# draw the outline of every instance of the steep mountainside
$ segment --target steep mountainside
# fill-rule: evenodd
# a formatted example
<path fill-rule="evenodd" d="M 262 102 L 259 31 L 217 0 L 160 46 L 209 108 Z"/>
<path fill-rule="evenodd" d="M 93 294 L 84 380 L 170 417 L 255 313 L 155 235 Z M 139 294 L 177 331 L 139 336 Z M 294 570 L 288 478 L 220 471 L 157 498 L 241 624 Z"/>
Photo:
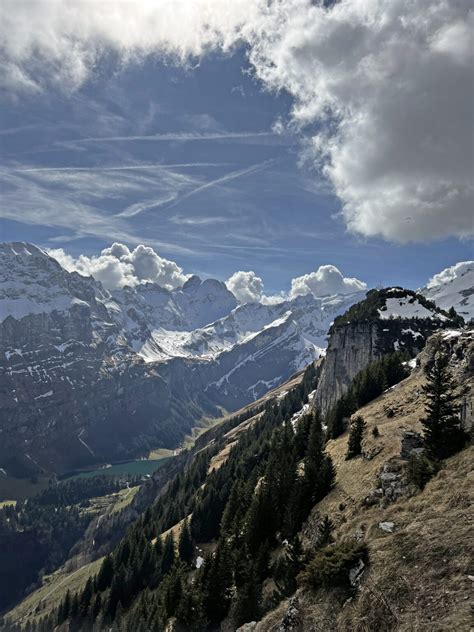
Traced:
<path fill-rule="evenodd" d="M 407 377 L 353 414 L 362 415 L 367 423 L 360 456 L 347 460 L 348 432 L 325 444 L 320 421 L 309 411 L 318 374 L 314 365 L 261 408 L 248 408 L 202 437 L 193 454 L 181 454 L 182 465 L 171 479 L 163 472 L 136 494 L 126 516 L 138 517 L 109 556 L 70 574 L 61 573 L 49 589 L 45 586 L 6 616 L 8 621 L 35 622 L 48 615 L 41 630 L 63 630 L 55 624 L 72 620 L 72 628 L 82 632 L 121 625 L 126 632 L 138 630 L 221 630 L 225 632 L 309 632 L 320 629 L 361 632 L 384 630 L 388 632 L 469 630 L 470 611 L 468 597 L 471 584 L 469 553 L 472 447 L 448 459 L 422 492 L 410 480 L 406 438 L 421 430 L 420 420 L 426 401 L 422 387 L 426 382 L 425 367 L 431 364 L 436 350 L 442 348 L 464 403 L 464 428 L 472 427 L 474 337 L 469 329 L 450 329 L 431 336 Z M 102 555 L 109 550 L 98 527 Z M 66 586 L 73 591 L 67 604 Z M 77 608 L 71 597 L 78 590 Z M 97 573 L 95 581 L 85 582 Z"/>
<path fill-rule="evenodd" d="M 115 460 L 145 453 L 149 447 L 175 446 L 203 417 L 217 417 L 221 407 L 232 411 L 258 398 L 324 352 L 326 333 L 331 321 L 361 296 L 335 296 L 322 299 L 306 296 L 272 306 L 253 304 L 237 306 L 235 298 L 221 281 L 192 277 L 180 288 L 170 291 L 150 283 L 110 293 L 92 278 L 68 272 L 44 251 L 30 244 L 14 243 L 0 246 L 0 404 L 2 408 L 0 466 L 13 476 L 38 471 L 63 471 L 93 462 Z"/>
<path fill-rule="evenodd" d="M 414 357 L 424 346 L 426 339 L 436 330 L 444 327 L 455 326 L 456 322 L 449 318 L 446 312 L 437 307 L 422 296 L 412 291 L 399 288 L 390 288 L 382 290 L 373 290 L 368 293 L 366 299 L 353 306 L 342 316 L 336 318 L 330 332 L 329 343 L 315 399 L 315 405 L 325 413 L 347 389 L 355 375 L 376 359 L 396 351 L 406 354 L 408 359 Z"/>
<path fill-rule="evenodd" d="M 416 365 L 409 377 L 354 413 L 353 418 L 361 415 L 367 423 L 360 458 L 346 460 L 348 433 L 328 442 L 327 448 L 337 469 L 337 485 L 313 510 L 303 530 L 303 542 L 310 547 L 325 515 L 329 515 L 334 525 L 333 537 L 335 541 L 355 541 L 366 544 L 369 550 L 369 565 L 364 568 L 355 585 L 357 589 L 346 602 L 347 595 L 336 590 L 310 590 L 301 587 L 290 600 L 283 601 L 279 607 L 249 629 L 253 632 L 277 632 L 281 630 L 305 632 L 322 629 L 359 632 L 375 631 L 414 632 L 455 630 L 469 632 L 472 620 L 470 595 L 472 591 L 471 544 L 472 517 L 474 448 L 470 446 L 457 455 L 447 459 L 443 467 L 422 492 L 413 488 L 407 480 L 407 458 L 401 456 L 401 447 L 407 434 L 422 432 L 421 419 L 426 401 L 421 387 L 425 382 L 424 368 L 431 361 L 438 344 L 450 357 L 450 367 L 460 391 L 464 390 L 464 427 L 472 432 L 474 393 L 474 335 L 472 331 L 451 330 L 431 337 L 416 361 Z"/>

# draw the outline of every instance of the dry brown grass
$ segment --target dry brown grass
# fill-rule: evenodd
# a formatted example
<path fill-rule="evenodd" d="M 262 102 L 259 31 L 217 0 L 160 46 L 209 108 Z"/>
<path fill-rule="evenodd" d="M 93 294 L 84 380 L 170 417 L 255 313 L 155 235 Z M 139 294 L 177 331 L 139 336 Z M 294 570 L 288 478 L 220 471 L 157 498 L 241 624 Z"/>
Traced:
<path fill-rule="evenodd" d="M 472 561 L 472 531 L 474 516 L 469 512 L 472 505 L 474 448 L 470 447 L 448 461 L 444 470 L 428 484 L 424 491 L 389 506 L 355 510 L 339 523 L 336 533 L 338 539 L 352 537 L 362 526 L 370 554 L 370 564 L 363 577 L 359 594 L 348 601 L 346 595 L 323 591 L 313 592 L 299 590 L 302 632 L 419 632 L 467 632 L 472 630 L 472 582 L 467 576 L 473 574 Z M 257 626 L 255 632 L 276 632 L 286 610 L 287 602 L 283 602 L 278 609 L 268 614 Z M 392 534 L 383 532 L 377 525 L 382 521 L 394 521 L 395 529 Z"/>
<path fill-rule="evenodd" d="M 474 575 L 471 545 L 474 517 L 471 512 L 474 484 L 474 448 L 470 447 L 448 460 L 445 466 L 423 491 L 386 506 L 362 507 L 362 501 L 377 484 L 377 475 L 384 463 L 399 456 L 403 430 L 421 430 L 419 420 L 423 413 L 424 403 L 420 387 L 424 379 L 421 371 L 415 371 L 410 377 L 356 413 L 363 416 L 367 424 L 364 452 L 377 453 L 369 460 L 362 457 L 345 461 L 348 432 L 326 446 L 337 468 L 337 483 L 335 488 L 314 510 L 305 529 L 307 546 L 321 515 L 329 514 L 335 524 L 335 539 L 353 538 L 357 533 L 369 546 L 370 564 L 363 577 L 359 594 L 350 601 L 337 593 L 299 591 L 300 611 L 303 617 L 302 631 L 386 632 L 466 632 L 473 629 L 470 599 L 473 585 L 467 575 Z M 268 614 L 258 625 L 255 632 L 276 632 L 286 608 L 283 603 L 278 610 Z M 394 533 L 385 533 L 378 526 L 381 521 L 395 522 Z M 373 438 L 371 431 L 374 426 L 378 427 L 381 437 Z M 387 417 L 386 411 L 389 406 L 394 412 L 394 417 Z"/>
<path fill-rule="evenodd" d="M 226 461 L 229 455 L 232 448 L 237 444 L 237 439 L 226 444 L 224 448 L 217 454 L 212 458 L 209 464 L 208 470 L 208 474 L 214 471 L 219 469 Z"/>
<path fill-rule="evenodd" d="M 46 578 L 43 586 L 28 596 L 10 612 L 6 616 L 12 621 L 24 625 L 29 621 L 37 621 L 42 617 L 53 611 L 59 604 L 69 589 L 72 595 L 83 588 L 88 578 L 94 576 L 100 568 L 103 558 L 101 558 L 90 563 L 86 564 L 79 569 L 72 572 L 68 573 L 62 568 Z"/>

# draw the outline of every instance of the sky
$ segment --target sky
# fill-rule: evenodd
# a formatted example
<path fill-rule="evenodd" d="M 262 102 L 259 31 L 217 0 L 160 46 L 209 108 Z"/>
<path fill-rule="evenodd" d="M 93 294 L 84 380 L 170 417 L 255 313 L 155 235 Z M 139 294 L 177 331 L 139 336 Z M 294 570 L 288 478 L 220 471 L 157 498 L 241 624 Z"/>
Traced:
<path fill-rule="evenodd" d="M 111 285 L 148 277 L 172 288 L 190 274 L 227 280 L 244 297 L 292 293 L 309 284 L 324 290 L 396 284 L 416 288 L 447 266 L 473 258 L 473 142 L 472 11 L 465 0 L 367 0 L 318 3 L 307 0 L 278 0 L 269 4 L 259 0 L 190 0 L 87 3 L 7 0 L 0 6 L 0 240 L 30 241 L 50 250 L 68 268 L 96 274 Z M 141 276 L 134 273 L 140 260 Z"/>

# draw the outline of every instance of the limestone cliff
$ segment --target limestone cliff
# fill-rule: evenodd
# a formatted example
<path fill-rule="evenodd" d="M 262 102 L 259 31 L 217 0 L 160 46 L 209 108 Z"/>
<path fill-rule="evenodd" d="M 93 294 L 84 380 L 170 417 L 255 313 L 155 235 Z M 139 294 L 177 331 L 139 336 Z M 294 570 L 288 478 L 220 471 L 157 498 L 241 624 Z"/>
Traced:
<path fill-rule="evenodd" d="M 372 290 L 363 301 L 353 306 L 343 315 L 336 319 L 330 331 L 328 346 L 314 402 L 317 407 L 324 413 L 345 393 L 354 377 L 367 366 L 384 355 L 398 351 L 406 354 L 408 360 L 418 354 L 424 346 L 427 338 L 437 329 L 448 327 L 454 324 L 444 312 L 415 292 L 398 288 L 389 288 L 382 290 Z"/>

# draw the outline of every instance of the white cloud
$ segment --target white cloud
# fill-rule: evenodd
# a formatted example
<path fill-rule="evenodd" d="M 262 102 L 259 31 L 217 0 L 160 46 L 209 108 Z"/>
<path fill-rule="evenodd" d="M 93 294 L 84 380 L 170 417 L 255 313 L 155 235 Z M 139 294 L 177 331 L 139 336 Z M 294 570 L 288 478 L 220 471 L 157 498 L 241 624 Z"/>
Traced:
<path fill-rule="evenodd" d="M 264 284 L 261 278 L 253 271 L 237 271 L 225 282 L 227 287 L 236 297 L 240 303 L 257 302 L 268 305 L 278 304 L 286 300 L 290 300 L 302 295 L 312 294 L 316 297 L 338 294 L 347 294 L 367 290 L 367 284 L 359 279 L 344 277 L 338 268 L 332 265 L 322 265 L 314 272 L 292 279 L 290 293 L 283 292 L 273 295 L 267 295 L 263 294 Z"/>
<path fill-rule="evenodd" d="M 225 282 L 226 286 L 234 295 L 240 303 L 258 302 L 261 300 L 264 286 L 261 278 L 257 276 L 255 272 L 251 271 L 237 271 Z"/>
<path fill-rule="evenodd" d="M 0 80 L 0 84 L 9 89 L 15 81 L 18 89 L 37 89 L 51 83 L 73 90 L 83 83 L 104 53 L 113 52 L 124 63 L 131 63 L 150 55 L 160 55 L 174 59 L 181 63 L 203 54 L 211 48 L 228 49 L 236 41 L 245 25 L 256 20 L 264 3 L 260 0 L 235 0 L 225 4 L 218 0 L 172 0 L 113 2 L 84 2 L 77 0 L 63 2 L 14 0 L 0 5 L 0 23 L 3 54 L 8 63 Z"/>
<path fill-rule="evenodd" d="M 92 276 L 110 290 L 114 290 L 127 285 L 133 287 L 143 282 L 151 281 L 170 290 L 181 285 L 189 278 L 177 264 L 161 257 L 150 247 L 139 245 L 131 251 L 125 244 L 115 243 L 105 249 L 97 256 L 80 255 L 77 259 L 65 253 L 63 249 L 55 249 L 49 250 L 49 254 L 54 258 L 68 271 L 76 271 L 83 275 Z"/>
<path fill-rule="evenodd" d="M 293 279 L 291 285 L 290 298 L 311 293 L 316 297 L 337 294 L 349 294 L 367 289 L 367 284 L 355 278 L 350 278 L 344 277 L 338 268 L 332 265 L 322 265 L 314 272 Z"/>
<path fill-rule="evenodd" d="M 274 89 L 285 89 L 294 96 L 293 123 L 303 129 L 307 124 L 324 123 L 317 134 L 309 132 L 306 156 L 325 173 L 342 202 L 344 219 L 350 230 L 368 236 L 380 235 L 390 240 L 403 242 L 441 238 L 450 235 L 464 237 L 473 233 L 472 126 L 473 95 L 472 86 L 472 12 L 469 0 L 390 0 L 339 1 L 330 8 L 303 0 L 289 0 L 274 4 L 263 21 L 263 36 L 253 42 L 250 57 L 261 80 Z"/>
<path fill-rule="evenodd" d="M 3 74 L 0 78 L 0 86 L 9 91 L 39 90 L 52 83 L 73 90 L 88 78 L 104 52 L 112 52 L 124 65 L 151 55 L 166 56 L 182 64 L 213 49 L 228 50 L 239 41 L 246 43 L 256 76 L 270 89 L 287 91 L 295 100 L 290 122 L 306 136 L 304 158 L 325 174 L 342 203 L 342 216 L 351 232 L 402 242 L 473 235 L 472 210 L 473 189 L 472 174 L 472 26 L 474 17 L 469 0 L 358 0 L 341 0 L 328 7 L 310 0 L 234 0 L 225 4 L 220 0 L 166 0 L 123 2 L 59 2 L 18 0 L 0 4 L 0 36 Z"/>
<path fill-rule="evenodd" d="M 288 296 L 283 292 L 279 293 L 281 294 L 269 295 L 262 295 L 260 302 L 265 305 L 275 305 L 283 302 L 287 300 L 288 300 Z"/>
<path fill-rule="evenodd" d="M 433 276 L 429 281 L 427 285 L 427 289 L 432 289 L 453 281 L 459 278 L 470 271 L 474 271 L 474 261 L 468 261 L 464 262 L 460 262 L 443 270 L 439 273 Z"/>

